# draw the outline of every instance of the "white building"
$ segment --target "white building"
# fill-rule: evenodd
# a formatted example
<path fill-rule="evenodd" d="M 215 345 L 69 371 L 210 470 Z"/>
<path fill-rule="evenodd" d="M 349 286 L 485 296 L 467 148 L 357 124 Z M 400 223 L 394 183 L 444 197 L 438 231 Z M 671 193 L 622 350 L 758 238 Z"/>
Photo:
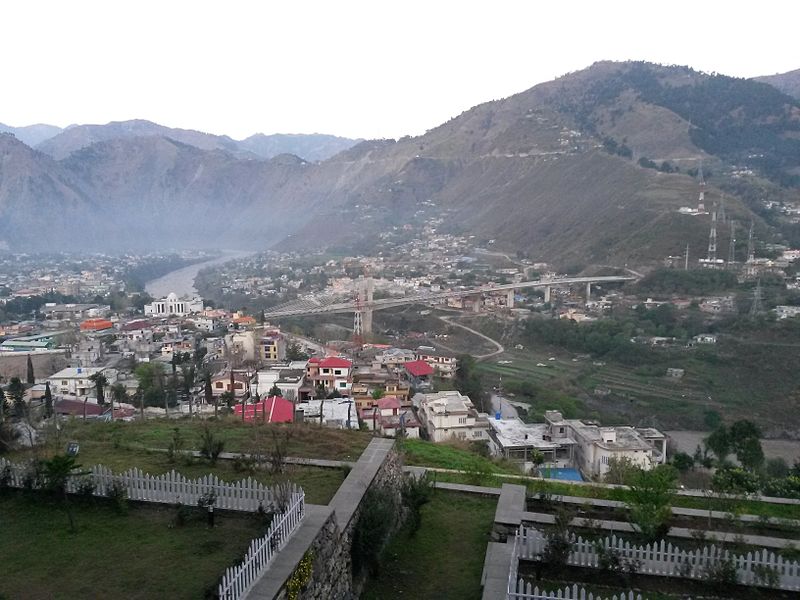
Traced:
<path fill-rule="evenodd" d="M 790 318 L 800 316 L 800 306 L 780 305 L 775 307 L 775 311 L 779 320 Z"/>
<path fill-rule="evenodd" d="M 357 410 L 354 401 L 344 398 L 337 399 L 311 400 L 300 402 L 295 405 L 296 414 L 302 410 L 304 422 L 320 423 L 320 410 L 322 413 L 322 424 L 330 427 L 348 429 L 359 429 Z"/>
<path fill-rule="evenodd" d="M 421 425 L 426 431 L 429 439 L 434 442 L 441 442 L 453 438 L 464 440 L 487 440 L 487 431 L 489 427 L 487 415 L 477 411 L 468 396 L 463 396 L 457 391 L 443 391 L 433 394 L 418 394 L 413 400 L 418 409 L 418 414 Z"/>
<path fill-rule="evenodd" d="M 179 299 L 175 293 L 171 293 L 164 299 L 152 302 L 154 303 L 144 305 L 144 314 L 150 316 L 167 316 L 171 315 L 180 316 L 185 316 L 192 313 L 200 313 L 203 309 L 203 301 L 199 298 L 195 298 L 187 300 Z"/>
<path fill-rule="evenodd" d="M 108 381 L 107 388 L 115 382 L 117 378 L 117 374 L 116 370 L 105 367 L 70 367 L 62 370 L 52 375 L 48 379 L 53 395 L 70 396 L 82 400 L 88 397 L 93 398 L 96 402 L 96 395 L 95 384 L 90 378 L 97 373 L 102 372 Z"/>
<path fill-rule="evenodd" d="M 552 442 L 574 444 L 573 449 L 575 466 L 590 477 L 602 477 L 609 471 L 611 459 L 628 459 L 634 465 L 646 470 L 666 461 L 666 436 L 654 428 L 612 427 L 605 427 L 575 419 L 564 419 L 559 411 L 545 411 L 545 419 L 548 429 L 545 439 Z"/>

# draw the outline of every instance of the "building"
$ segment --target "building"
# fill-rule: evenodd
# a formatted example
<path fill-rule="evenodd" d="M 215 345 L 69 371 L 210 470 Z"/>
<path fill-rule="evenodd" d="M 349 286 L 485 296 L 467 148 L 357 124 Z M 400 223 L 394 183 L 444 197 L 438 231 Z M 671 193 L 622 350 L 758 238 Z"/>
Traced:
<path fill-rule="evenodd" d="M 348 360 L 337 357 L 329 357 L 322 359 L 316 357 L 309 359 L 306 369 L 306 377 L 309 384 L 314 388 L 321 385 L 328 391 L 336 390 L 343 395 L 349 395 L 352 384 L 352 363 Z"/>
<path fill-rule="evenodd" d="M 634 465 L 646 470 L 666 461 L 666 436 L 654 428 L 639 429 L 627 426 L 615 427 L 605 427 L 575 419 L 564 419 L 559 411 L 545 411 L 546 430 L 545 439 L 550 442 L 570 444 L 573 448 L 574 466 L 588 477 L 597 478 L 604 476 L 609 470 L 612 460 L 627 459 Z"/>
<path fill-rule="evenodd" d="M 421 360 L 426 362 L 434 369 L 435 373 L 438 377 L 450 379 L 454 377 L 458 366 L 458 361 L 454 355 L 441 351 L 429 346 L 421 346 L 416 349 L 415 356 L 416 360 Z"/>
<path fill-rule="evenodd" d="M 421 425 L 410 406 L 403 406 L 399 398 L 390 396 L 378 399 L 373 407 L 364 408 L 359 411 L 361 420 L 369 430 L 378 431 L 382 436 L 395 437 L 400 433 L 407 438 L 419 438 Z"/>
<path fill-rule="evenodd" d="M 234 372 L 233 379 L 233 385 L 234 397 L 239 399 L 249 394 L 250 384 L 250 378 L 246 372 Z M 212 377 L 212 392 L 216 398 L 226 392 L 231 391 L 231 377 L 230 370 Z"/>
<path fill-rule="evenodd" d="M 434 372 L 434 368 L 427 362 L 423 360 L 418 360 L 405 363 L 404 366 L 407 378 L 410 384 L 417 389 L 426 389 L 430 387 L 431 383 L 431 378 Z"/>
<path fill-rule="evenodd" d="M 800 314 L 800 306 L 779 305 L 774 308 L 778 319 L 784 319 L 796 317 Z"/>
<path fill-rule="evenodd" d="M 533 457 L 537 452 L 543 459 L 545 465 L 557 468 L 568 468 L 574 466 L 574 451 L 575 441 L 567 436 L 560 436 L 554 440 L 551 434 L 550 427 L 547 423 L 525 423 L 517 417 L 508 419 L 490 419 L 488 433 L 490 450 L 493 455 L 505 458 L 511 461 L 523 464 L 526 472 L 534 467 Z"/>
<path fill-rule="evenodd" d="M 463 396 L 457 391 L 443 391 L 433 394 L 418 394 L 413 400 L 418 409 L 418 417 L 430 440 L 434 442 L 441 442 L 450 439 L 473 440 L 486 440 L 488 436 L 488 416 L 477 411 L 468 396 Z"/>
<path fill-rule="evenodd" d="M 106 331 L 112 329 L 114 325 L 111 320 L 99 318 L 91 318 L 80 323 L 80 331 L 85 333 Z"/>
<path fill-rule="evenodd" d="M 75 303 L 65 304 L 47 303 L 41 308 L 41 312 L 47 320 L 57 320 L 76 321 L 88 318 L 98 318 L 107 316 L 111 311 L 110 305 L 90 304 L 79 304 Z"/>
<path fill-rule="evenodd" d="M 309 400 L 297 403 L 295 407 L 298 415 L 302 412 L 302 420 L 309 423 L 320 423 L 330 427 L 348 429 L 359 429 L 357 412 L 351 399 L 329 399 Z"/>
<path fill-rule="evenodd" d="M 265 423 L 290 423 L 294 421 L 294 404 L 290 401 L 279 396 L 270 396 L 261 401 L 251 404 L 244 404 L 244 420 L 249 421 L 261 421 Z M 234 413 L 241 419 L 243 407 L 241 403 L 234 406 Z"/>
<path fill-rule="evenodd" d="M 286 356 L 286 344 L 283 334 L 278 330 L 265 331 L 259 338 L 258 350 L 260 360 L 271 362 L 285 360 Z"/>
<path fill-rule="evenodd" d="M 170 293 L 166 298 L 144 305 L 144 314 L 150 316 L 185 316 L 194 313 L 200 313 L 203 309 L 203 301 L 199 298 L 195 298 L 188 300 L 179 299 L 175 293 Z"/>
<path fill-rule="evenodd" d="M 88 398 L 94 398 L 96 402 L 95 389 L 95 384 L 90 378 L 97 373 L 103 373 L 108 381 L 107 387 L 116 382 L 117 376 L 116 370 L 105 367 L 70 367 L 57 372 L 47 378 L 50 384 L 51 390 L 54 395 L 71 396 L 81 400 Z"/>

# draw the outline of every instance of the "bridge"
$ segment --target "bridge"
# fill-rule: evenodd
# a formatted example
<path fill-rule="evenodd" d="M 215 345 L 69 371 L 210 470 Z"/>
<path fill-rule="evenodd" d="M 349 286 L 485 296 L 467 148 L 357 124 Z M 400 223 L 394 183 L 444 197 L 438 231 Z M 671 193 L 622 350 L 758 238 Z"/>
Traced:
<path fill-rule="evenodd" d="M 619 283 L 636 280 L 633 276 L 603 276 L 599 277 L 577 277 L 557 278 L 506 284 L 488 285 L 471 288 L 422 293 L 400 297 L 373 299 L 372 279 L 360 279 L 356 298 L 344 302 L 339 298 L 319 298 L 312 296 L 299 299 L 275 307 L 263 313 L 266 319 L 332 313 L 355 312 L 355 329 L 357 334 L 372 332 L 372 311 L 411 304 L 434 303 L 451 298 L 464 297 L 478 298 L 486 294 L 506 293 L 506 307 L 513 308 L 515 292 L 520 289 L 537 288 L 544 288 L 546 302 L 550 302 L 552 288 L 574 285 L 585 285 L 587 301 L 590 301 L 592 284 L 608 283 Z M 480 302 L 474 302 L 476 312 L 480 307 Z"/>

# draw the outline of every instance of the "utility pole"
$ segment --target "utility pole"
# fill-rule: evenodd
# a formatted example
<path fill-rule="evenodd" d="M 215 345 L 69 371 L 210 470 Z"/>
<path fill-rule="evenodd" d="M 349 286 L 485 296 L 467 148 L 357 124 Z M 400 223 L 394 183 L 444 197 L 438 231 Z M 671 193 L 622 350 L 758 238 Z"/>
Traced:
<path fill-rule="evenodd" d="M 689 244 L 687 243 L 685 251 L 685 259 L 684 270 L 688 272 L 689 260 Z"/>

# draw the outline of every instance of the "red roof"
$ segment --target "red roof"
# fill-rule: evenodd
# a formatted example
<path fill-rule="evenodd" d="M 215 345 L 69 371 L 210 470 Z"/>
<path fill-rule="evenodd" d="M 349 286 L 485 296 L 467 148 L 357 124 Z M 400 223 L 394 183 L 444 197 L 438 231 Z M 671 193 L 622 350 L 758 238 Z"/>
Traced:
<path fill-rule="evenodd" d="M 379 410 L 392 409 L 397 409 L 401 408 L 401 404 L 398 398 L 394 396 L 390 396 L 379 399 L 377 403 Z"/>
<path fill-rule="evenodd" d="M 415 361 L 411 361 L 404 364 L 406 371 L 414 377 L 430 376 L 434 372 L 433 368 L 426 362 L 422 360 Z"/>
<path fill-rule="evenodd" d="M 330 357 L 326 358 L 320 362 L 320 367 L 325 368 L 348 368 L 352 367 L 352 363 L 348 360 L 336 357 Z"/>
<path fill-rule="evenodd" d="M 308 363 L 317 363 L 321 362 L 321 359 L 318 357 L 311 357 L 308 361 Z"/>
<path fill-rule="evenodd" d="M 87 416 L 96 416 L 101 414 L 107 409 L 95 403 L 89 402 L 84 403 L 83 401 L 65 399 L 55 400 L 54 407 L 56 414 L 83 415 L 84 407 L 85 406 Z"/>
<path fill-rule="evenodd" d="M 262 401 L 252 404 L 246 404 L 244 418 L 248 421 L 257 420 L 272 423 L 282 423 L 293 422 L 294 414 L 294 405 L 290 401 L 278 396 L 271 396 Z M 242 413 L 242 404 L 237 404 L 234 408 L 234 412 L 241 417 Z"/>

